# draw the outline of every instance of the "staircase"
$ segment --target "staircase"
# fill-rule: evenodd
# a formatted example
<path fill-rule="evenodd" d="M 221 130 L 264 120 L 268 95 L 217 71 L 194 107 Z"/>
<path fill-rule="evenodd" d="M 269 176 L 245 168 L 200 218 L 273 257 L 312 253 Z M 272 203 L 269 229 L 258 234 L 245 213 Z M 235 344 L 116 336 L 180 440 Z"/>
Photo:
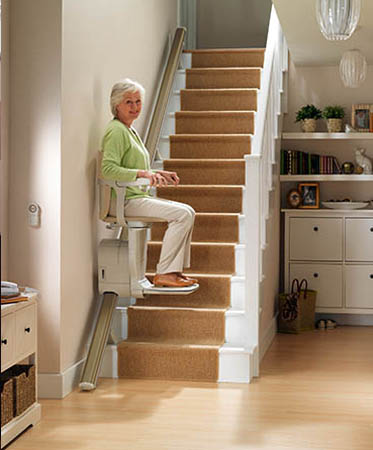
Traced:
<path fill-rule="evenodd" d="M 244 266 L 243 205 L 245 178 L 245 155 L 250 153 L 261 70 L 264 58 L 264 49 L 220 50 L 198 50 L 185 53 L 184 58 L 191 67 L 179 73 L 184 88 L 175 93 L 181 109 L 169 115 L 170 123 L 165 124 L 169 131 L 169 149 L 163 162 L 164 169 L 178 172 L 181 182 L 180 186 L 158 188 L 156 196 L 190 204 L 197 212 L 192 241 L 191 273 L 199 279 L 200 289 L 190 296 L 151 296 L 145 299 L 138 299 L 135 305 L 128 308 L 128 338 L 118 345 L 118 377 L 204 381 L 249 381 L 252 375 L 252 351 L 245 343 L 247 323 L 244 312 L 245 293 Z M 148 271 L 151 278 L 159 257 L 165 224 L 155 224 L 152 228 L 151 240 L 148 245 Z"/>

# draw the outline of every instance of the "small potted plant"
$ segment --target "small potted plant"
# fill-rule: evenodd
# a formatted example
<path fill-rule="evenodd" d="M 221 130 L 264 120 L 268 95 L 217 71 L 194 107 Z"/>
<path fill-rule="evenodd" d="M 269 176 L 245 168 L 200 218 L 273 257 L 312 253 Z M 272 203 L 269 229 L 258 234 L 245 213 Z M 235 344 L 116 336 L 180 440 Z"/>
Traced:
<path fill-rule="evenodd" d="M 316 129 L 316 120 L 321 118 L 322 114 L 321 110 L 317 108 L 312 104 L 308 105 L 302 107 L 301 109 L 297 111 L 296 116 L 296 122 L 301 122 L 302 126 L 302 130 L 305 132 L 314 132 Z"/>
<path fill-rule="evenodd" d="M 322 117 L 327 120 L 327 124 L 328 132 L 331 133 L 341 132 L 342 130 L 342 120 L 345 114 L 343 107 L 339 106 L 340 105 L 337 105 L 333 106 L 327 106 L 323 109 L 322 113 Z"/>

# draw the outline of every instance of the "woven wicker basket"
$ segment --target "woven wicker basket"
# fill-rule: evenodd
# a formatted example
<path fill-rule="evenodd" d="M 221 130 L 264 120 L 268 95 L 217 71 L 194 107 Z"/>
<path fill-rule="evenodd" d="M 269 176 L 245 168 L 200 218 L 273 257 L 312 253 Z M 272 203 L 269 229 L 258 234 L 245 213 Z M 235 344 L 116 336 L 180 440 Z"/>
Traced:
<path fill-rule="evenodd" d="M 303 132 L 315 132 L 316 130 L 316 119 L 304 119 L 302 122 L 302 128 Z"/>
<path fill-rule="evenodd" d="M 13 419 L 14 415 L 13 406 L 13 383 L 12 379 L 7 379 L 5 378 L 0 381 L 1 401 L 1 427 L 8 423 L 9 421 Z"/>
<path fill-rule="evenodd" d="M 35 365 L 17 365 L 12 367 L 14 393 L 14 397 L 15 417 L 21 414 L 30 406 L 36 401 L 35 382 Z"/>

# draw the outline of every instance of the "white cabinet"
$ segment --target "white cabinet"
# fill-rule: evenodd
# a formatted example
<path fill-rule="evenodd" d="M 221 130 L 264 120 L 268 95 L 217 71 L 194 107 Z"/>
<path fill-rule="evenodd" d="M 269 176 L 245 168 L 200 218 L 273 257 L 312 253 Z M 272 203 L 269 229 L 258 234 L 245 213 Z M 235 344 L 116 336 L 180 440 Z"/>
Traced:
<path fill-rule="evenodd" d="M 344 211 L 320 209 L 316 210 L 287 209 L 283 210 L 285 217 L 284 262 L 285 289 L 290 290 L 292 280 L 306 278 L 310 289 L 317 290 L 316 312 L 321 312 L 373 314 L 373 210 L 362 210 Z"/>
<path fill-rule="evenodd" d="M 35 365 L 35 371 L 37 374 L 37 312 L 36 293 L 26 294 L 29 298 L 26 302 L 9 304 L 1 306 L 1 373 L 16 364 L 26 362 Z M 40 420 L 41 414 L 41 406 L 37 401 L 25 411 L 6 424 L 1 429 L 1 449 L 5 446 L 14 438 L 28 427 L 35 424 Z M 37 386 L 35 386 L 36 392 L 37 399 Z"/>

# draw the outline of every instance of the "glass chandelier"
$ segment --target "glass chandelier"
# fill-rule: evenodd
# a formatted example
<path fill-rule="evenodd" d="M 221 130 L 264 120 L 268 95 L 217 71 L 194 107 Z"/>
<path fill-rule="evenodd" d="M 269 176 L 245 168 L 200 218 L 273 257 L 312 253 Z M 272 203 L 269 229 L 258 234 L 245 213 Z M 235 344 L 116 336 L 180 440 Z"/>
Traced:
<path fill-rule="evenodd" d="M 347 40 L 354 32 L 358 23 L 360 15 L 361 4 L 361 0 L 316 0 L 316 16 L 322 33 L 327 40 Z"/>
<path fill-rule="evenodd" d="M 367 71 L 367 63 L 364 55 L 358 50 L 352 50 L 345 52 L 342 56 L 339 67 L 340 76 L 342 80 L 345 87 L 354 88 L 359 87 L 366 77 Z"/>

